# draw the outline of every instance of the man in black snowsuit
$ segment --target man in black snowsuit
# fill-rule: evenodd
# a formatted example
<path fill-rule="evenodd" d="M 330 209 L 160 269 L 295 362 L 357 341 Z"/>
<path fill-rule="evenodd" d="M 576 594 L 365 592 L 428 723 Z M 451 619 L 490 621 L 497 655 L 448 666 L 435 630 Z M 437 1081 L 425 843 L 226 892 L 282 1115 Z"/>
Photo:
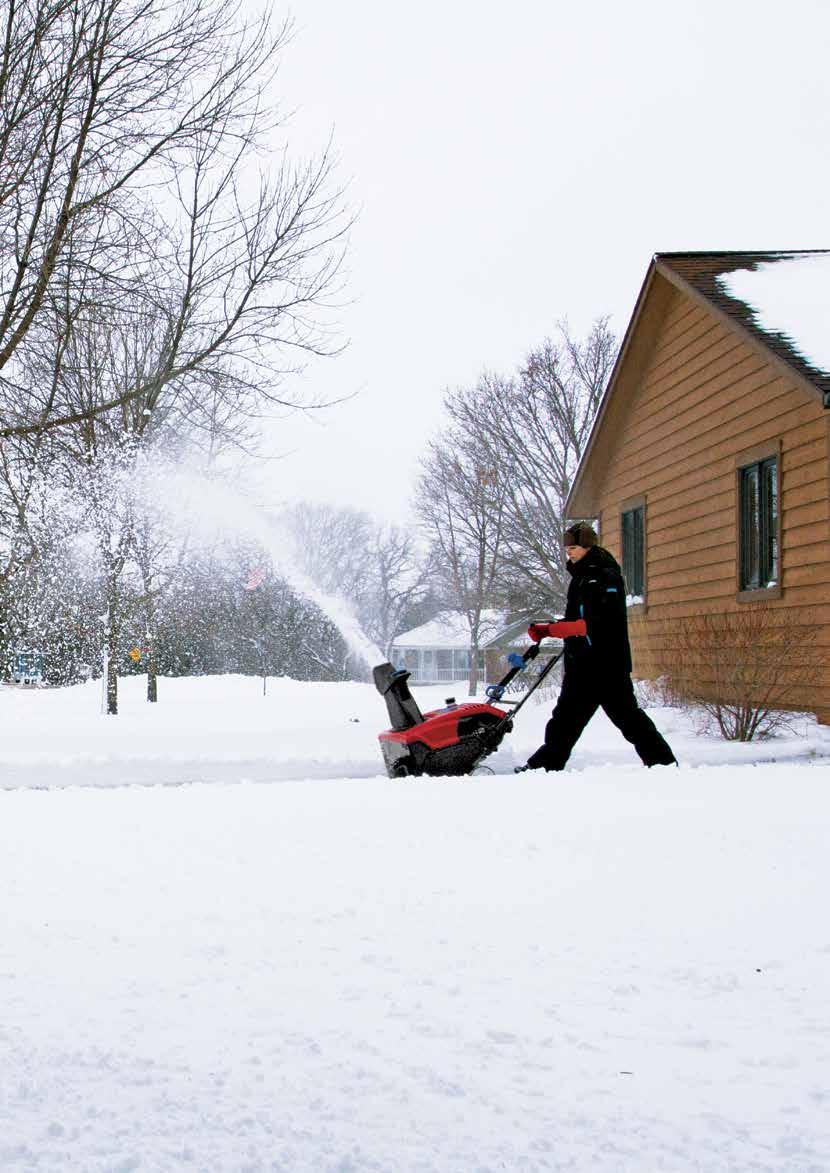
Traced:
<path fill-rule="evenodd" d="M 568 591 L 565 620 L 584 619 L 588 636 L 572 636 L 565 640 L 563 686 L 546 729 L 544 743 L 519 770 L 539 768 L 555 771 L 563 770 L 575 744 L 599 706 L 633 746 L 646 766 L 677 764 L 672 751 L 647 714 L 638 705 L 631 678 L 632 664 L 627 625 L 625 586 L 620 567 L 609 552 L 597 544 L 597 535 L 588 523 L 577 523 L 565 531 L 564 543 L 571 580 Z M 546 623 L 529 628 L 531 638 L 544 639 Z"/>

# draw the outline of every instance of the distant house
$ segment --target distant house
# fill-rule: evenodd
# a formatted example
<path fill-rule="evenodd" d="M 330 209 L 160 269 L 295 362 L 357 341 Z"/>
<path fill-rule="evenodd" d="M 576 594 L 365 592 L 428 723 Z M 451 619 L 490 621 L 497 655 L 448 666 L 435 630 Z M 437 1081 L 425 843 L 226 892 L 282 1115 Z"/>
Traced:
<path fill-rule="evenodd" d="M 830 723 L 830 252 L 657 254 L 651 262 L 566 507 L 568 518 L 598 518 L 602 542 L 622 561 L 633 611 L 635 670 L 647 652 L 657 672 L 672 664 L 671 621 L 707 613 L 732 614 L 767 603 L 777 622 L 791 625 L 789 653 L 797 663 L 800 647 L 825 648 L 824 664 L 794 703 Z"/>
<path fill-rule="evenodd" d="M 463 613 L 448 611 L 440 614 L 430 621 L 397 637 L 391 649 L 392 663 L 411 671 L 413 684 L 429 684 L 463 682 L 469 678 L 471 633 L 468 621 Z M 488 610 L 483 613 L 482 630 L 480 635 L 479 670 L 481 680 L 495 680 L 506 671 L 505 652 L 519 643 L 528 643 L 520 638 L 526 631 L 527 621 L 507 625 L 502 611 Z"/>

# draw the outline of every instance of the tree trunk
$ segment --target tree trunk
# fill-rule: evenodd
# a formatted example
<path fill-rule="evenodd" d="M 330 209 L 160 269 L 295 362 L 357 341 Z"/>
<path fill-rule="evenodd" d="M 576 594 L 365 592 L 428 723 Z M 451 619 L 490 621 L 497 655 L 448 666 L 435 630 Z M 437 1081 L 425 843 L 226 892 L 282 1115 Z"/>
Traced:
<path fill-rule="evenodd" d="M 476 696 L 478 689 L 479 672 L 478 661 L 479 648 L 477 639 L 474 639 L 471 644 L 470 651 L 470 666 L 468 696 Z"/>
<path fill-rule="evenodd" d="M 117 651 L 118 647 L 117 592 L 115 580 L 110 578 L 107 584 L 107 629 L 105 634 L 107 657 L 106 699 L 106 715 L 118 715 L 118 696 Z"/>
<path fill-rule="evenodd" d="M 145 576 L 144 586 L 148 596 L 145 608 L 145 650 L 147 669 L 147 702 L 156 703 L 158 698 L 157 683 L 157 654 L 155 632 L 155 607 L 148 580 L 150 576 Z"/>
<path fill-rule="evenodd" d="M 155 643 L 154 639 L 148 632 L 147 637 L 147 701 L 153 703 L 157 702 L 158 697 L 157 690 L 157 663 Z"/>

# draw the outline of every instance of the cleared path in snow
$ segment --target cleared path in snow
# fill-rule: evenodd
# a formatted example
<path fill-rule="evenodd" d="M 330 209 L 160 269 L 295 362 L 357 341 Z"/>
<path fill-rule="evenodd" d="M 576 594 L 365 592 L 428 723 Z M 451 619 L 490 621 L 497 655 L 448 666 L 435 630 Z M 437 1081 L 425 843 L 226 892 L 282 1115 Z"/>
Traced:
<path fill-rule="evenodd" d="M 393 783 L 382 781 L 0 792 L 0 879 L 6 912 L 0 946 L 4 1094 L 0 1100 L 0 1169 L 168 1172 L 173 1169 L 460 1173 L 508 1170 L 820 1173 L 830 1148 L 830 932 L 827 915 L 830 767 L 588 770 L 563 777 Z"/>

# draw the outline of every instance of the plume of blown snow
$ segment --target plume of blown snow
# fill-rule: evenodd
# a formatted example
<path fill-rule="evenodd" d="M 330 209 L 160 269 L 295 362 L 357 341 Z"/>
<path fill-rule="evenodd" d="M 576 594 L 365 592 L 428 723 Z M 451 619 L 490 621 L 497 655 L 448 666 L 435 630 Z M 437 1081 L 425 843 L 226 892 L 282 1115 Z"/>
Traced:
<path fill-rule="evenodd" d="M 163 498 L 165 511 L 196 536 L 207 539 L 217 536 L 247 538 L 255 542 L 267 552 L 275 571 L 298 593 L 316 604 L 337 627 L 351 653 L 369 666 L 385 660 L 383 654 L 362 629 L 348 601 L 320 589 L 297 565 L 292 552 L 293 542 L 278 520 L 229 485 L 193 470 L 178 466 L 161 471 L 156 467 L 153 471 L 153 490 Z"/>

